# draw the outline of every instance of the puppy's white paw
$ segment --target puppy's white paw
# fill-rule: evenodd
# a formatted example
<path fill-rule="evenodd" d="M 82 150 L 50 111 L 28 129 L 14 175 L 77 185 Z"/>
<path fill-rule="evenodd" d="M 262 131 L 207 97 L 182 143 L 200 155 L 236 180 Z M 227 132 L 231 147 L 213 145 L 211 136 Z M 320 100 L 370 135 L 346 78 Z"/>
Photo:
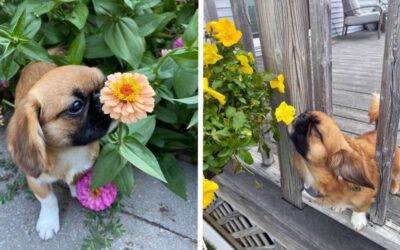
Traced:
<path fill-rule="evenodd" d="M 332 206 L 331 208 L 334 212 L 338 213 L 342 213 L 344 211 L 348 208 L 348 206 L 341 204 L 337 204 L 339 205 Z"/>
<path fill-rule="evenodd" d="M 71 197 L 76 198 L 77 197 L 76 190 L 76 186 L 74 185 L 69 185 L 69 186 Z"/>
<path fill-rule="evenodd" d="M 36 227 L 36 231 L 38 232 L 39 236 L 42 240 L 48 240 L 54 237 L 58 232 L 60 228 L 58 214 L 56 219 L 54 216 L 40 216 L 37 222 Z"/>
<path fill-rule="evenodd" d="M 48 240 L 54 237 L 58 232 L 60 228 L 59 217 L 59 212 L 57 199 L 54 194 L 50 194 L 47 198 L 43 199 L 38 197 L 38 198 L 41 203 L 41 208 L 38 220 L 36 226 L 36 231 L 38 232 L 39 236 L 42 240 Z"/>
<path fill-rule="evenodd" d="M 368 224 L 368 221 L 366 217 L 366 213 L 364 212 L 357 212 L 353 211 L 351 219 L 351 223 L 356 231 L 358 231 L 362 229 L 362 228 Z"/>

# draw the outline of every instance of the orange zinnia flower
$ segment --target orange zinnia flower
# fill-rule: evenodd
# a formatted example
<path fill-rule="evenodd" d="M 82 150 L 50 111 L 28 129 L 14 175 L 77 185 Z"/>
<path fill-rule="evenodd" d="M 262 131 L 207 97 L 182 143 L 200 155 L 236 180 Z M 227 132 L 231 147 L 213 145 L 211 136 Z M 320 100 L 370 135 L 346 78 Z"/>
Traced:
<path fill-rule="evenodd" d="M 115 119 L 124 123 L 132 123 L 144 118 L 147 117 L 147 113 L 153 112 L 154 106 L 154 99 L 155 93 L 153 89 L 150 85 L 146 76 L 138 73 L 116 73 L 107 76 L 106 86 L 101 91 L 101 95 L 100 100 L 103 105 L 103 110 L 105 114 L 109 114 L 111 118 Z"/>

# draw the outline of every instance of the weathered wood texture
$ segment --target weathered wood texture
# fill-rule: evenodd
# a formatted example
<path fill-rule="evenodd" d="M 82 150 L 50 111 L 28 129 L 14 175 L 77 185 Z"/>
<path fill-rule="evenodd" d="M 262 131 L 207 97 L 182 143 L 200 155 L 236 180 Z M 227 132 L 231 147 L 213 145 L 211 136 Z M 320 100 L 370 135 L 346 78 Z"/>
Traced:
<path fill-rule="evenodd" d="M 218 20 L 217 8 L 216 7 L 214 0 L 204 0 L 204 15 L 207 23 L 208 22 Z"/>
<path fill-rule="evenodd" d="M 309 0 L 311 36 L 311 47 L 312 77 L 314 96 L 314 108 L 317 110 L 323 111 L 331 116 L 333 111 L 332 104 L 332 59 L 331 36 L 331 5 L 330 0 Z"/>
<path fill-rule="evenodd" d="M 396 143 L 400 112 L 400 86 L 399 82 L 400 78 L 400 50 L 399 46 L 400 42 L 400 15 L 399 10 L 400 4 L 400 0 L 391 0 L 389 4 L 388 21 L 387 19 L 384 57 L 383 64 L 381 94 L 376 153 L 376 160 L 380 169 L 380 185 L 379 192 L 376 198 L 376 205 L 371 212 L 371 220 L 380 225 L 384 225 L 386 217 L 390 186 L 394 149 Z"/>
<path fill-rule="evenodd" d="M 310 54 L 308 30 L 309 25 L 308 14 L 308 6 L 307 1 L 293 1 L 289 0 L 275 1 L 271 1 L 255 0 L 256 10 L 259 23 L 260 39 L 265 68 L 277 73 L 282 73 L 285 77 L 286 95 L 276 95 L 273 101 L 273 106 L 276 107 L 282 100 L 295 106 L 298 112 L 302 112 L 312 107 L 312 98 L 309 97 L 312 92 L 311 83 Z M 282 194 L 284 198 L 299 208 L 303 207 L 301 199 L 301 191 L 302 181 L 295 171 L 291 161 L 293 149 L 292 143 L 290 142 L 286 126 L 280 124 L 279 129 L 281 133 L 281 139 L 278 146 L 279 158 L 282 176 Z"/>
<path fill-rule="evenodd" d="M 378 226 L 371 222 L 361 231 L 352 233 L 349 235 L 359 234 L 387 249 L 400 249 L 400 197 L 392 195 L 390 195 L 389 200 L 387 220 L 385 226 Z M 261 168 L 257 167 L 262 163 L 261 155 L 257 152 L 257 148 L 255 147 L 250 150 L 254 160 L 254 164 L 250 165 L 245 164 L 248 169 L 257 175 L 267 180 L 272 181 L 275 185 L 280 186 L 280 173 L 278 164 L 274 164 L 268 168 Z M 303 192 L 302 195 L 303 202 L 314 209 L 342 224 L 352 230 L 354 230 L 350 222 L 351 215 L 351 211 L 347 210 L 342 213 L 336 213 L 328 207 L 319 206 L 307 193 Z M 243 193 L 243 189 L 239 189 L 241 193 Z"/>
<path fill-rule="evenodd" d="M 255 50 L 253 41 L 253 37 L 250 24 L 250 20 L 249 15 L 247 9 L 246 1 L 244 0 L 230 0 L 233 16 L 234 21 L 238 29 L 242 32 L 242 36 L 241 41 L 244 49 L 253 53 L 253 55 L 255 54 Z"/>
<path fill-rule="evenodd" d="M 269 234 L 278 243 L 288 249 L 383 249 L 383 248 L 357 233 L 310 207 L 300 210 L 281 199 L 279 186 L 275 185 L 272 181 L 264 179 L 259 176 L 245 173 L 241 174 L 233 174 L 231 167 L 226 167 L 223 174 L 217 176 L 215 180 L 219 183 L 220 189 L 217 194 L 225 200 L 236 210 L 243 214 L 253 223 L 258 227 Z M 255 180 L 264 186 L 260 189 L 255 188 Z M 279 174 L 277 166 L 276 169 Z"/>

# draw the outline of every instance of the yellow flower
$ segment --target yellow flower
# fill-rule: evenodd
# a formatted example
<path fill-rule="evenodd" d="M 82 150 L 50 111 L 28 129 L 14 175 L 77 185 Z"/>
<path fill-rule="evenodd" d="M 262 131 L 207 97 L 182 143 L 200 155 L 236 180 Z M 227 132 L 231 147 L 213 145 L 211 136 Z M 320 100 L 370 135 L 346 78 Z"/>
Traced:
<path fill-rule="evenodd" d="M 204 43 L 203 60 L 204 65 L 206 66 L 210 64 L 215 64 L 215 63 L 223 58 L 223 56 L 219 55 L 217 46 L 214 44 L 208 43 Z"/>
<path fill-rule="evenodd" d="M 209 85 L 208 78 L 203 78 L 203 86 L 204 94 L 206 94 L 206 93 L 210 95 L 219 101 L 220 104 L 223 105 L 226 103 L 226 97 L 222 94 L 209 87 Z"/>
<path fill-rule="evenodd" d="M 247 54 L 249 59 L 251 60 L 249 61 L 254 61 L 254 57 L 252 53 L 251 52 L 247 52 L 249 53 Z"/>
<path fill-rule="evenodd" d="M 246 56 L 242 55 L 236 55 L 236 59 L 239 60 L 242 66 L 241 68 L 241 72 L 245 74 L 251 74 L 253 73 L 253 69 L 249 64 L 248 58 Z"/>
<path fill-rule="evenodd" d="M 206 31 L 209 33 L 217 33 L 218 31 L 218 22 L 214 21 L 212 21 L 206 24 Z"/>
<path fill-rule="evenodd" d="M 277 88 L 280 93 L 285 93 L 284 78 L 285 77 L 281 74 L 279 74 L 276 79 L 271 80 L 270 83 L 271 88 Z"/>
<path fill-rule="evenodd" d="M 294 107 L 290 105 L 289 106 L 286 102 L 282 102 L 276 110 L 275 112 L 275 116 L 278 122 L 282 121 L 287 125 L 288 125 L 293 121 L 296 111 Z"/>
<path fill-rule="evenodd" d="M 228 47 L 237 43 L 241 38 L 242 37 L 242 33 L 238 30 L 236 30 L 234 23 L 227 19 L 226 18 L 222 18 L 215 24 L 211 27 L 216 27 L 217 35 L 216 33 L 216 38 L 226 47 Z"/>
<path fill-rule="evenodd" d="M 211 203 L 214 199 L 215 197 L 215 193 L 219 188 L 218 184 L 216 182 L 208 180 L 203 175 L 203 209 L 206 209 Z"/>

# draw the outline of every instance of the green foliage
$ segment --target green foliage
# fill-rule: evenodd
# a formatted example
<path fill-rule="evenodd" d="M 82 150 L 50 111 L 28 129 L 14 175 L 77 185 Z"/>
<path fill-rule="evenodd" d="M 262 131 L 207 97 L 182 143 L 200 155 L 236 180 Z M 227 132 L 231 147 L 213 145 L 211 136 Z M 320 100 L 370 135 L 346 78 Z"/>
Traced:
<path fill-rule="evenodd" d="M 120 221 L 117 217 L 117 212 L 121 211 L 121 205 L 120 203 L 121 197 L 117 197 L 115 203 L 108 209 L 103 211 L 97 212 L 90 211 L 86 213 L 84 220 L 85 226 L 88 228 L 90 235 L 84 239 L 83 244 L 81 248 L 83 250 L 89 250 L 106 249 L 110 248 L 113 240 L 121 236 L 125 233 L 123 229 Z"/>
<path fill-rule="evenodd" d="M 262 134 L 260 129 L 263 122 L 267 122 L 276 137 L 278 134 L 276 118 L 271 113 L 271 99 L 274 91 L 266 84 L 276 76 L 270 72 L 257 72 L 257 66 L 252 55 L 242 49 L 240 43 L 226 47 L 215 38 L 214 34 L 206 33 L 207 42 L 215 44 L 218 50 L 218 55 L 223 56 L 214 63 L 211 59 L 207 66 L 204 66 L 204 77 L 207 78 L 211 91 L 216 91 L 225 96 L 227 103 L 222 103 L 210 93 L 205 90 L 204 106 L 204 125 L 203 129 L 204 133 L 203 150 L 204 161 L 203 168 L 204 172 L 211 172 L 218 174 L 221 170 L 233 156 L 235 161 L 237 155 L 245 164 L 253 164 L 253 159 L 247 148 L 260 144 Z M 238 56 L 244 57 L 247 62 L 247 71 L 243 69 L 244 65 L 238 58 Z M 262 147 L 268 151 L 268 146 L 264 143 Z"/>
<path fill-rule="evenodd" d="M 53 61 L 59 65 L 70 64 L 79 64 L 97 67 L 107 74 L 118 72 L 136 72 L 146 75 L 157 94 L 155 114 L 147 119 L 128 126 L 122 126 L 126 133 L 122 135 L 111 134 L 102 140 L 103 146 L 93 174 L 92 187 L 97 187 L 113 180 L 123 194 L 129 195 L 133 187 L 133 166 L 164 182 L 168 181 L 167 186 L 181 197 L 185 197 L 185 183 L 179 164 L 160 164 L 159 160 L 166 154 L 189 154 L 195 162 L 197 155 L 197 135 L 195 126 L 197 122 L 197 58 L 198 51 L 197 33 L 198 26 L 197 1 L 190 0 L 180 3 L 176 1 L 146 0 L 48 0 L 44 1 L 24 0 L 0 2 L 0 79 L 9 81 L 11 86 L 8 92 L 13 93 L 21 68 L 31 61 Z M 68 52 L 64 55 L 49 55 L 47 51 L 53 48 L 61 48 Z M 172 49 L 173 43 L 182 36 L 185 47 Z M 161 49 L 171 50 L 166 56 L 161 56 Z M 164 173 L 178 173 L 166 177 Z M 171 132 L 166 136 L 165 131 Z"/>

